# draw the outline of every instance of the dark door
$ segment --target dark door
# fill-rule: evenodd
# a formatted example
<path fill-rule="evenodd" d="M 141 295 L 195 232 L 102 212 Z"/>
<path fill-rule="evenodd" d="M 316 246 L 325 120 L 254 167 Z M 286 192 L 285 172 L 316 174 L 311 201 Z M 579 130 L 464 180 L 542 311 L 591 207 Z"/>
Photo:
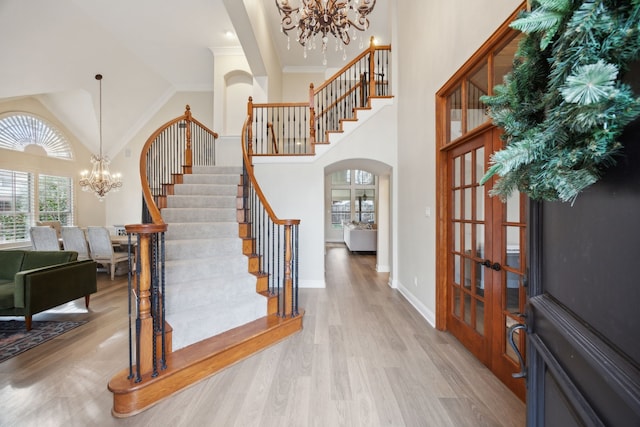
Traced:
<path fill-rule="evenodd" d="M 528 368 L 528 426 L 640 426 L 640 142 L 640 123 L 635 123 L 627 128 L 621 140 L 625 147 L 624 154 L 615 166 L 609 169 L 603 179 L 579 196 L 573 205 L 567 203 L 531 202 L 530 213 L 529 259 L 530 265 L 527 356 Z"/>

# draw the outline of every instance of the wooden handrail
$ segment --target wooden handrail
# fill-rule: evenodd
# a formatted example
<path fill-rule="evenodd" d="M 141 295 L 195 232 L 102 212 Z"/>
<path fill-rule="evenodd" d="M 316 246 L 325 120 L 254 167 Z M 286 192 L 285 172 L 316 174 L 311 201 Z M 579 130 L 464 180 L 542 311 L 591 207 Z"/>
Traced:
<path fill-rule="evenodd" d="M 296 225 L 300 223 L 300 219 L 281 219 L 277 217 L 260 187 L 254 175 L 253 168 L 247 148 L 244 143 L 246 132 L 250 129 L 251 117 L 249 116 L 245 121 L 242 130 L 242 144 L 243 160 L 253 187 L 257 195 L 264 207 L 269 217 L 275 224 L 282 225 Z"/>
<path fill-rule="evenodd" d="M 193 162 L 193 158 L 191 144 L 191 133 L 193 123 L 211 135 L 214 139 L 218 139 L 218 134 L 210 130 L 203 124 L 192 117 L 189 104 L 187 105 L 184 114 L 165 123 L 150 136 L 142 147 L 139 164 L 140 176 L 143 196 L 153 223 L 158 224 L 164 224 L 160 211 L 155 201 L 148 183 L 147 168 L 147 153 L 154 142 L 165 130 L 182 121 L 186 122 L 186 137 L 185 166 L 191 168 Z"/>
<path fill-rule="evenodd" d="M 377 50 L 391 50 L 391 45 L 386 45 L 376 46 L 374 43 L 374 38 L 373 35 L 370 39 L 370 44 L 369 49 L 365 50 L 358 55 L 333 75 L 329 78 L 321 85 L 314 90 L 316 95 L 330 84 L 334 80 L 344 73 L 367 55 L 371 53 L 372 54 Z M 371 69 L 374 69 L 373 65 L 370 61 Z M 372 62 L 373 54 L 370 59 Z"/>
<path fill-rule="evenodd" d="M 341 121 L 354 118 L 356 108 L 367 108 L 372 98 L 388 96 L 390 68 L 388 54 L 391 50 L 391 45 L 375 46 L 373 36 L 368 47 L 317 88 L 311 83 L 309 87 L 308 103 L 254 103 L 250 99 L 247 113 L 251 118 L 249 131 L 248 150 L 250 160 L 253 155 L 265 156 L 274 155 L 315 155 L 315 144 L 324 141 L 330 131 L 339 131 Z M 272 150 L 274 136 L 279 150 Z M 286 122 L 296 124 L 292 127 L 286 127 Z M 298 127 L 297 123 L 305 123 L 305 128 Z M 272 129 L 271 139 L 267 134 Z"/>
<path fill-rule="evenodd" d="M 331 104 L 326 108 L 319 113 L 318 113 L 316 117 L 320 117 L 327 113 L 328 112 L 342 101 L 348 98 L 350 94 L 351 94 L 362 87 L 362 82 L 361 84 L 360 82 L 353 86 L 353 88 L 349 91 L 345 92 L 342 96 L 337 99 Z"/>
<path fill-rule="evenodd" d="M 298 316 L 298 237 L 299 219 L 281 219 L 276 216 L 260 187 L 255 176 L 249 151 L 251 140 L 249 139 L 252 120 L 252 115 L 248 115 L 242 128 L 243 174 L 242 192 L 243 196 L 244 226 L 251 231 L 249 235 L 252 240 L 252 258 L 256 267 L 255 271 L 267 278 L 269 284 L 268 289 L 270 294 L 277 297 L 277 315 L 285 318 Z"/>

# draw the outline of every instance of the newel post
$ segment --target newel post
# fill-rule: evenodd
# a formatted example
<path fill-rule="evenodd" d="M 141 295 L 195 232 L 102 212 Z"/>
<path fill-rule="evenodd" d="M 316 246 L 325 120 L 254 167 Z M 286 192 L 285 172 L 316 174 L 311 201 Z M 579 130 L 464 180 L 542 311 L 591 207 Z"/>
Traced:
<path fill-rule="evenodd" d="M 375 54 L 376 50 L 374 42 L 374 38 L 375 37 L 371 36 L 369 50 L 370 50 L 369 55 L 369 98 L 377 95 L 376 90 L 376 81 L 375 58 Z"/>
<path fill-rule="evenodd" d="M 192 137 L 191 133 L 192 119 L 192 114 L 190 110 L 190 106 L 186 105 L 185 117 L 186 127 L 186 139 L 185 160 L 185 164 L 182 171 L 186 174 L 190 174 L 192 171 L 193 160 L 192 157 Z"/>
<path fill-rule="evenodd" d="M 293 287 L 292 264 L 293 259 L 292 254 L 293 245 L 292 238 L 292 224 L 286 224 L 284 230 L 285 249 L 284 272 L 284 299 L 283 305 L 284 317 L 293 317 L 293 309 L 292 305 L 293 295 Z"/>
<path fill-rule="evenodd" d="M 309 119 L 310 133 L 310 141 L 311 145 L 314 149 L 314 153 L 315 151 L 316 136 L 315 131 L 315 118 L 314 95 L 314 84 L 310 82 L 309 95 L 309 105 L 310 115 Z"/>
<path fill-rule="evenodd" d="M 140 270 L 136 272 L 138 276 L 137 303 L 136 334 L 136 362 L 139 375 L 144 375 L 154 371 L 154 322 L 152 310 L 151 290 L 152 280 L 152 250 L 151 245 L 152 235 L 164 232 L 168 229 L 166 224 L 138 224 L 136 225 L 126 225 L 125 230 L 129 233 L 139 236 L 137 254 Z"/>
<path fill-rule="evenodd" d="M 252 163 L 251 159 L 253 154 L 253 143 L 252 145 L 253 137 L 253 132 L 252 134 L 253 126 L 253 100 L 251 96 L 248 99 L 247 114 L 249 118 L 247 125 L 247 152 L 250 162 Z"/>

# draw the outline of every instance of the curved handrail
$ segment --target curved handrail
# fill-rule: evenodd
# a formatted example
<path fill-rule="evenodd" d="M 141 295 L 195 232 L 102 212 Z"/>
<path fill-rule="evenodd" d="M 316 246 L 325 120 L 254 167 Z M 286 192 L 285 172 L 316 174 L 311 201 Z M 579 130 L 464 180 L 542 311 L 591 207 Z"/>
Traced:
<path fill-rule="evenodd" d="M 241 229 L 244 237 L 248 239 L 251 259 L 249 264 L 254 267 L 253 272 L 265 278 L 267 282 L 266 291 L 272 296 L 277 296 L 277 315 L 283 317 L 299 315 L 298 308 L 298 281 L 299 219 L 281 219 L 276 216 L 258 184 L 251 161 L 251 114 L 248 114 L 242 129 L 243 172 L 242 181 L 242 209 L 244 216 L 241 222 Z"/>
<path fill-rule="evenodd" d="M 153 144 L 163 132 L 183 121 L 186 123 L 186 150 L 185 159 L 187 167 L 192 167 L 191 132 L 192 128 L 191 124 L 195 124 L 202 130 L 212 136 L 214 140 L 218 138 L 218 134 L 212 131 L 199 121 L 192 117 L 189 104 L 187 106 L 183 115 L 169 121 L 164 124 L 153 133 L 146 141 L 141 151 L 139 166 L 140 170 L 140 175 L 143 197 L 150 215 L 153 223 L 158 224 L 165 224 L 161 216 L 160 210 L 156 203 L 149 184 L 149 178 L 147 174 L 147 159 L 149 151 Z"/>
<path fill-rule="evenodd" d="M 251 121 L 251 117 L 249 115 L 243 124 L 242 133 L 242 147 L 243 159 L 247 174 L 256 193 L 264 207 L 270 218 L 276 225 L 296 225 L 300 224 L 300 219 L 279 219 L 274 212 L 259 185 L 253 172 L 253 167 L 247 148 L 247 144 L 243 143 L 246 141 L 246 135 L 247 129 Z"/>

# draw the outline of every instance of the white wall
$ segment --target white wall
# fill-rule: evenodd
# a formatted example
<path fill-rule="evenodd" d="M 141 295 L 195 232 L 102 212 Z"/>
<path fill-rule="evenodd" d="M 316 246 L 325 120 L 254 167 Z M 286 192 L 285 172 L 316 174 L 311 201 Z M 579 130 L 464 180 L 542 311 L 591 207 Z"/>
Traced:
<path fill-rule="evenodd" d="M 234 135 L 237 136 L 241 135 L 243 125 L 247 116 L 247 105 L 249 97 L 253 95 L 253 79 L 250 74 L 239 71 L 235 71 L 225 75 L 224 110 L 224 127 L 218 134 L 228 136 Z"/>
<path fill-rule="evenodd" d="M 313 83 L 316 88 L 325 81 L 324 75 L 321 73 L 308 72 L 310 73 L 298 72 L 285 72 L 283 75 L 283 79 L 287 85 L 283 85 L 282 102 L 309 102 L 309 89 L 310 83 Z"/>
<path fill-rule="evenodd" d="M 245 57 L 240 53 L 213 52 L 214 56 L 214 73 L 212 77 L 214 91 L 212 95 L 213 99 L 213 125 L 211 129 L 217 132 L 220 136 L 235 135 L 239 135 L 241 131 L 242 122 L 238 124 L 239 130 L 234 126 L 230 126 L 227 134 L 226 124 L 227 122 L 225 108 L 226 104 L 237 102 L 244 106 L 245 115 L 248 98 L 240 99 L 228 100 L 226 96 L 227 94 L 227 77 L 241 73 L 247 75 L 251 75 L 248 63 Z"/>
<path fill-rule="evenodd" d="M 387 164 L 392 172 L 396 167 L 396 147 L 395 106 L 391 105 L 383 108 L 337 144 L 333 144 L 330 150 L 311 163 L 296 164 L 278 163 L 257 163 L 254 167 L 260 185 L 276 214 L 280 219 L 300 219 L 300 243 L 299 278 L 301 287 L 325 287 L 324 273 L 325 197 L 325 167 L 347 159 L 369 159 Z M 395 187 L 391 192 L 392 205 L 396 203 L 397 191 Z"/>
<path fill-rule="evenodd" d="M 396 92 L 398 103 L 398 187 L 402 189 L 398 199 L 397 211 L 398 237 L 398 265 L 397 286 L 431 323 L 435 324 L 435 302 L 436 188 L 435 94 L 442 86 L 520 4 L 521 0 L 479 0 L 469 1 L 459 0 L 428 2 L 421 0 L 405 0 L 396 2 L 398 18 L 397 37 L 393 44 L 394 60 L 398 63 Z M 429 217 L 425 213 L 428 208 L 432 212 Z"/>

